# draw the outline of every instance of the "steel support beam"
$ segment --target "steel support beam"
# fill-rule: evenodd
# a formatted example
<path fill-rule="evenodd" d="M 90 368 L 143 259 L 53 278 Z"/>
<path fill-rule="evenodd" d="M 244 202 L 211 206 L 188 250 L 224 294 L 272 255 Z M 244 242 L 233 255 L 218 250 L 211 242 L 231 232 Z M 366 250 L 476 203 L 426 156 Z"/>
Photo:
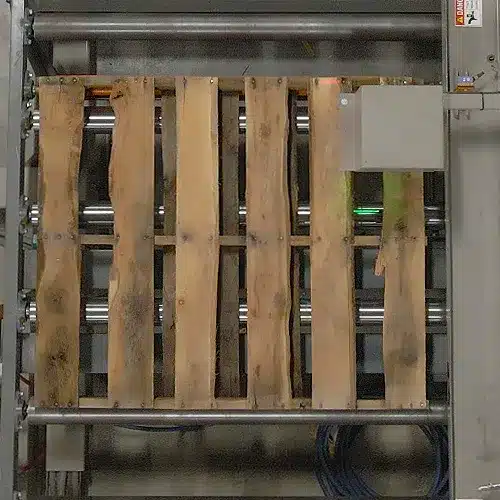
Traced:
<path fill-rule="evenodd" d="M 393 0 L 389 1 L 371 0 L 244 0 L 180 0 L 143 0 L 139 2 L 135 0 L 108 0 L 104 2 L 93 0 L 37 0 L 37 10 L 47 12 L 95 12 L 128 13 L 133 12 L 142 13 L 146 12 L 159 13 L 216 13 L 246 13 L 250 12 L 259 13 L 343 13 L 347 12 L 368 13 L 439 13 L 441 9 L 440 0 Z"/>
<path fill-rule="evenodd" d="M 499 299 L 500 295 L 500 142 L 498 132 L 500 128 L 500 115 L 499 111 L 473 110 L 458 116 L 454 113 L 450 114 L 448 189 L 449 227 L 449 304 L 451 311 L 451 359 L 452 449 L 452 499 L 475 499 L 482 496 L 478 490 L 481 486 L 500 483 L 500 394 L 498 390 L 500 339 L 499 331 L 500 315 Z M 482 19 L 482 27 L 467 27 L 467 16 L 463 26 L 456 26 L 456 15 L 454 1 L 443 1 L 447 23 L 444 42 L 444 61 L 445 91 L 454 91 L 457 84 L 457 73 L 463 76 L 483 74 L 475 83 L 477 90 L 483 92 L 500 92 L 497 65 L 499 55 L 499 0 L 482 0 L 482 10 L 474 13 L 476 19 Z M 482 319 L 478 328 L 477 316 Z"/>
<path fill-rule="evenodd" d="M 382 324 L 384 315 L 384 309 L 383 300 L 381 303 L 365 302 L 358 300 L 356 304 L 356 319 L 358 324 Z M 108 321 L 108 302 L 89 301 L 85 305 L 85 322 L 89 324 L 106 324 Z M 445 324 L 446 314 L 444 304 L 436 302 L 427 304 L 427 324 Z M 300 320 L 302 325 L 311 325 L 311 305 L 309 299 L 302 299 L 300 305 Z M 30 302 L 26 309 L 26 314 L 27 318 L 31 323 L 36 324 L 37 311 L 35 302 Z M 248 312 L 247 304 L 244 302 L 240 302 L 239 311 L 239 320 L 242 325 L 246 325 Z M 163 306 L 160 300 L 155 302 L 155 323 L 161 324 L 163 317 Z M 336 309 L 332 305 L 332 311 Z"/>
<path fill-rule="evenodd" d="M 22 286 L 23 267 L 22 248 L 19 228 L 20 216 L 19 208 L 21 195 L 24 187 L 24 136 L 22 128 L 23 120 L 23 98 L 24 78 L 26 70 L 26 54 L 24 48 L 25 27 L 24 29 L 25 9 L 24 0 L 10 0 L 10 48 L 7 159 L 6 232 L 5 266 L 5 295 L 4 316 L 2 328 L 2 376 L 0 422 L 0 499 L 11 500 L 17 487 L 18 404 L 20 353 L 20 344 L 18 334 L 18 292 Z"/>
<path fill-rule="evenodd" d="M 117 409 L 113 408 L 105 409 L 91 409 L 87 408 L 59 409 L 29 408 L 27 418 L 29 425 L 50 424 L 129 425 L 133 424 L 140 425 L 208 425 L 229 424 L 233 425 L 268 424 L 320 424 L 325 423 L 334 424 L 371 425 L 392 424 L 396 425 L 417 424 L 442 424 L 447 422 L 447 407 L 432 407 L 424 410 L 300 410 L 266 411 L 250 410 L 195 410 Z"/>
<path fill-rule="evenodd" d="M 79 222 L 81 226 L 110 228 L 113 224 L 114 218 L 114 211 L 112 205 L 102 204 L 100 205 L 89 205 L 81 207 L 79 215 Z M 361 229 L 380 228 L 382 224 L 383 207 L 376 204 L 370 204 L 354 208 L 354 213 L 355 225 L 357 229 Z M 427 228 L 436 230 L 444 227 L 444 211 L 442 207 L 434 206 L 425 206 L 425 216 Z M 310 224 L 310 205 L 300 205 L 297 210 L 298 222 L 299 227 L 308 227 Z M 40 215 L 40 208 L 37 204 L 33 204 L 28 209 L 27 219 L 29 223 L 36 227 L 39 223 Z M 164 206 L 155 207 L 155 213 L 156 225 L 163 226 Z M 242 204 L 239 208 L 239 221 L 242 226 L 246 223 L 246 207 Z M 2 212 L 0 208 L 0 217 Z"/>
<path fill-rule="evenodd" d="M 419 39 L 428 40 L 439 39 L 441 31 L 441 22 L 439 14 L 281 14 L 277 15 L 263 14 L 118 14 L 89 14 L 48 13 L 36 15 L 34 22 L 34 35 L 36 39 L 43 40 L 132 39 L 174 38 L 181 39 L 235 39 L 287 40 L 294 39 L 339 40 L 356 39 L 390 41 L 413 40 Z"/>

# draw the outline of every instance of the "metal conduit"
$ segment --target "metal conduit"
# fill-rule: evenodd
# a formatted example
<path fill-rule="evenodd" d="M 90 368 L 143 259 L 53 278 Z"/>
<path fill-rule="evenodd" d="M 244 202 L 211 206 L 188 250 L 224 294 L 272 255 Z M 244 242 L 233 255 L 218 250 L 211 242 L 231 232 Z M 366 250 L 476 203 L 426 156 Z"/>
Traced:
<path fill-rule="evenodd" d="M 110 226 L 113 224 L 114 214 L 113 207 L 110 205 L 87 205 L 80 209 L 79 219 L 81 225 L 96 226 Z M 383 206 L 370 205 L 368 206 L 362 206 L 354 209 L 354 217 L 356 227 L 380 227 L 382 223 Z M 425 211 L 426 225 L 429 227 L 435 227 L 444 226 L 444 212 L 442 208 L 434 206 L 426 206 Z M 298 208 L 298 222 L 299 226 L 309 226 L 310 222 L 310 205 L 300 205 Z M 40 218 L 40 210 L 38 204 L 32 204 L 28 210 L 28 220 L 32 225 L 37 226 Z M 158 206 L 155 211 L 155 215 L 157 220 L 157 224 L 161 226 L 164 215 L 164 206 Z M 244 225 L 246 218 L 246 206 L 240 206 L 239 210 L 240 224 Z"/>
<path fill-rule="evenodd" d="M 31 425 L 71 424 L 86 425 L 131 425 L 131 424 L 152 426 L 179 425 L 256 424 L 290 424 L 375 425 L 385 424 L 400 425 L 446 424 L 448 419 L 448 409 L 443 406 L 432 406 L 428 409 L 402 410 L 292 410 L 270 411 L 254 410 L 250 411 L 242 410 L 193 410 L 127 409 L 105 408 L 100 409 L 80 408 L 51 409 L 30 407 L 27 412 L 27 422 Z"/>
<path fill-rule="evenodd" d="M 423 39 L 439 40 L 441 35 L 441 16 L 437 14 L 257 14 L 144 14 L 122 13 L 40 13 L 35 16 L 33 27 L 35 38 L 39 40 L 134 39 L 155 39 L 162 38 L 185 39 L 222 39 L 301 40 L 339 40 L 352 39 L 393 41 Z"/>
<path fill-rule="evenodd" d="M 115 121 L 115 117 L 111 108 L 103 106 L 93 106 L 91 107 L 85 107 L 84 125 L 83 129 L 99 133 L 111 133 L 113 129 Z M 306 132 L 309 128 L 309 120 L 307 102 L 300 100 L 301 105 L 297 112 L 296 121 L 296 125 L 299 132 Z M 246 129 L 246 116 L 244 112 L 244 101 L 240 106 L 239 124 L 239 128 L 242 133 Z M 39 110 L 34 110 L 32 117 L 32 125 L 34 130 L 39 130 L 40 126 L 40 115 Z M 158 131 L 161 130 L 162 120 L 160 109 L 156 106 L 155 113 L 155 126 Z"/>
<path fill-rule="evenodd" d="M 356 317 L 357 323 L 364 324 L 382 324 L 384 316 L 384 310 L 383 303 L 378 304 L 373 302 L 357 301 L 356 308 Z M 105 302 L 89 301 L 85 306 L 85 322 L 95 324 L 106 324 L 108 321 L 108 304 Z M 436 302 L 427 304 L 427 322 L 430 324 L 444 324 L 446 321 L 446 313 L 444 304 Z M 300 306 L 300 318 L 303 325 L 311 324 L 312 311 L 310 300 L 302 300 Z M 32 301 L 28 305 L 26 309 L 26 317 L 32 324 L 36 322 L 37 313 L 36 302 Z M 247 323 L 248 308 L 246 303 L 241 301 L 239 307 L 239 320 L 242 325 Z M 160 301 L 156 301 L 155 308 L 156 323 L 161 324 L 163 317 L 163 305 Z"/>

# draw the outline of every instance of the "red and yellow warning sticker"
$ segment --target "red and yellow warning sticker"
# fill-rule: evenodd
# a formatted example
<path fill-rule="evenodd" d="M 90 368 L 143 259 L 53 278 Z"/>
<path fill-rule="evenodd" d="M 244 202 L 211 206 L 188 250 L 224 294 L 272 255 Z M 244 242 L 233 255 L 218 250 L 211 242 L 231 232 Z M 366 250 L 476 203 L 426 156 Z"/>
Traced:
<path fill-rule="evenodd" d="M 483 14 L 482 10 L 482 0 L 454 0 L 454 8 L 455 26 L 460 27 L 481 27 Z"/>

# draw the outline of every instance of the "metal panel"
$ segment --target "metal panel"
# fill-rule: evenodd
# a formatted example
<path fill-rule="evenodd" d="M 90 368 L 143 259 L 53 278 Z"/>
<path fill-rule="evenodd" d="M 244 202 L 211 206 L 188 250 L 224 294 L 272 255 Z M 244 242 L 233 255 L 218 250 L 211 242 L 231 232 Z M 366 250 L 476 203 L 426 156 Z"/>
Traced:
<path fill-rule="evenodd" d="M 479 498 L 478 488 L 482 485 L 500 482 L 500 394 L 498 390 L 500 338 L 497 331 L 500 320 L 500 259 L 500 170 L 499 166 L 500 144 L 498 133 L 500 125 L 500 113 L 493 111 L 471 111 L 469 116 L 450 117 L 450 160 L 448 182 L 451 228 L 451 282 L 450 297 L 452 328 L 452 362 L 451 367 L 453 418 L 452 438 L 454 499 Z M 498 0 L 483 0 L 484 27 L 480 28 L 455 27 L 455 15 L 452 2 L 444 3 L 448 10 L 448 44 L 444 51 L 449 73 L 448 90 L 453 90 L 456 71 L 475 75 L 483 71 L 485 75 L 477 81 L 477 87 L 486 92 L 497 91 L 499 83 L 491 66 L 491 59 L 498 60 L 499 54 L 498 21 Z M 474 318 L 481 317 L 480 329 Z"/>
<path fill-rule="evenodd" d="M 26 60 L 24 50 L 24 0 L 11 0 L 11 30 L 9 92 L 9 109 L 7 151 L 7 187 L 6 232 L 5 299 L 5 313 L 2 330 L 2 346 L 3 374 L 1 392 L 0 435 L 0 499 L 11 499 L 17 486 L 16 470 L 17 466 L 17 392 L 19 388 L 18 372 L 20 351 L 17 333 L 18 291 L 22 284 L 22 259 L 19 229 L 19 200 L 23 188 L 24 164 L 24 142 L 21 137 L 23 114 L 23 83 L 26 66 Z"/>
<path fill-rule="evenodd" d="M 58 425 L 47 425 L 46 444 L 46 471 L 83 471 L 85 468 L 85 427 L 80 425 L 68 425 L 64 426 Z"/>
<path fill-rule="evenodd" d="M 394 86 L 363 86 L 352 96 L 347 95 L 340 98 L 342 113 L 346 119 L 344 131 L 345 147 L 342 170 L 376 171 L 387 170 L 432 170 L 436 171 L 444 169 L 442 90 L 440 86 Z"/>
<path fill-rule="evenodd" d="M 440 12 L 440 0 L 393 0 L 389 2 L 382 0 L 171 0 L 167 2 L 163 0 L 144 0 L 140 2 L 133 0 L 108 0 L 104 3 L 100 0 L 38 0 L 37 10 L 42 11 L 81 12 L 196 12 L 223 12 L 230 13 L 253 12 L 263 12 L 267 13 L 278 12 L 298 13 L 345 12 L 361 12 L 365 13 L 382 12 L 409 12 L 436 13 Z"/>
<path fill-rule="evenodd" d="M 251 40 L 234 40 L 231 44 L 218 41 L 190 41 L 166 40 L 161 42 L 136 40 L 115 42 L 109 41 L 97 41 L 97 73 L 109 75 L 183 75 L 210 76 L 215 74 L 221 77 L 238 75 L 265 76 L 304 75 L 348 75 L 371 76 L 376 75 L 395 76 L 408 75 L 436 82 L 441 79 L 441 45 L 437 42 L 403 42 L 327 41 L 307 44 L 302 41 L 291 40 L 265 43 Z M 273 56 L 267 51 L 265 47 L 273 49 Z"/>

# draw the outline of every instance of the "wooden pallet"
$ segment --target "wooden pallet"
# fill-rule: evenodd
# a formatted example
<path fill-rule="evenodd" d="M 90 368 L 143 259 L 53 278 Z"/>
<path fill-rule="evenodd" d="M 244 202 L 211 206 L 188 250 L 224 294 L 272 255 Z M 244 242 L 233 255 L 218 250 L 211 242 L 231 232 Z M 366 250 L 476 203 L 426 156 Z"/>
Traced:
<path fill-rule="evenodd" d="M 425 299 L 425 242 L 422 174 L 384 174 L 384 214 L 382 238 L 353 235 L 351 173 L 340 172 L 339 94 L 346 81 L 335 78 L 244 78 L 222 79 L 203 77 L 154 78 L 50 77 L 39 80 L 40 134 L 40 184 L 41 224 L 39 229 L 35 395 L 36 405 L 48 407 L 101 406 L 132 408 L 246 408 L 250 409 L 323 408 L 418 408 L 426 406 Z M 109 283 L 108 368 L 108 398 L 79 398 L 80 270 L 83 245 L 112 245 L 113 261 Z M 376 272 L 385 275 L 385 310 L 383 338 L 385 377 L 385 402 L 356 401 L 356 370 L 353 250 L 354 246 L 380 246 Z M 88 97 L 108 97 L 116 117 L 109 168 L 110 199 L 115 213 L 114 235 L 80 234 L 78 220 L 78 180 L 84 120 L 84 99 Z M 289 107 L 295 106 L 294 90 L 308 93 L 310 121 L 310 236 L 297 234 L 296 129 L 289 126 Z M 312 401 L 292 397 L 300 388 L 302 367 L 298 321 L 298 272 L 297 247 L 310 247 L 312 322 Z M 154 248 L 163 246 L 163 398 L 154 398 Z M 238 307 L 240 247 L 246 247 L 247 333 L 248 360 L 246 397 L 241 397 L 240 386 Z M 154 207 L 155 98 L 161 99 L 164 196 L 164 230 L 155 235 Z M 238 219 L 238 113 L 241 92 L 246 104 L 246 234 L 240 234 Z"/>

